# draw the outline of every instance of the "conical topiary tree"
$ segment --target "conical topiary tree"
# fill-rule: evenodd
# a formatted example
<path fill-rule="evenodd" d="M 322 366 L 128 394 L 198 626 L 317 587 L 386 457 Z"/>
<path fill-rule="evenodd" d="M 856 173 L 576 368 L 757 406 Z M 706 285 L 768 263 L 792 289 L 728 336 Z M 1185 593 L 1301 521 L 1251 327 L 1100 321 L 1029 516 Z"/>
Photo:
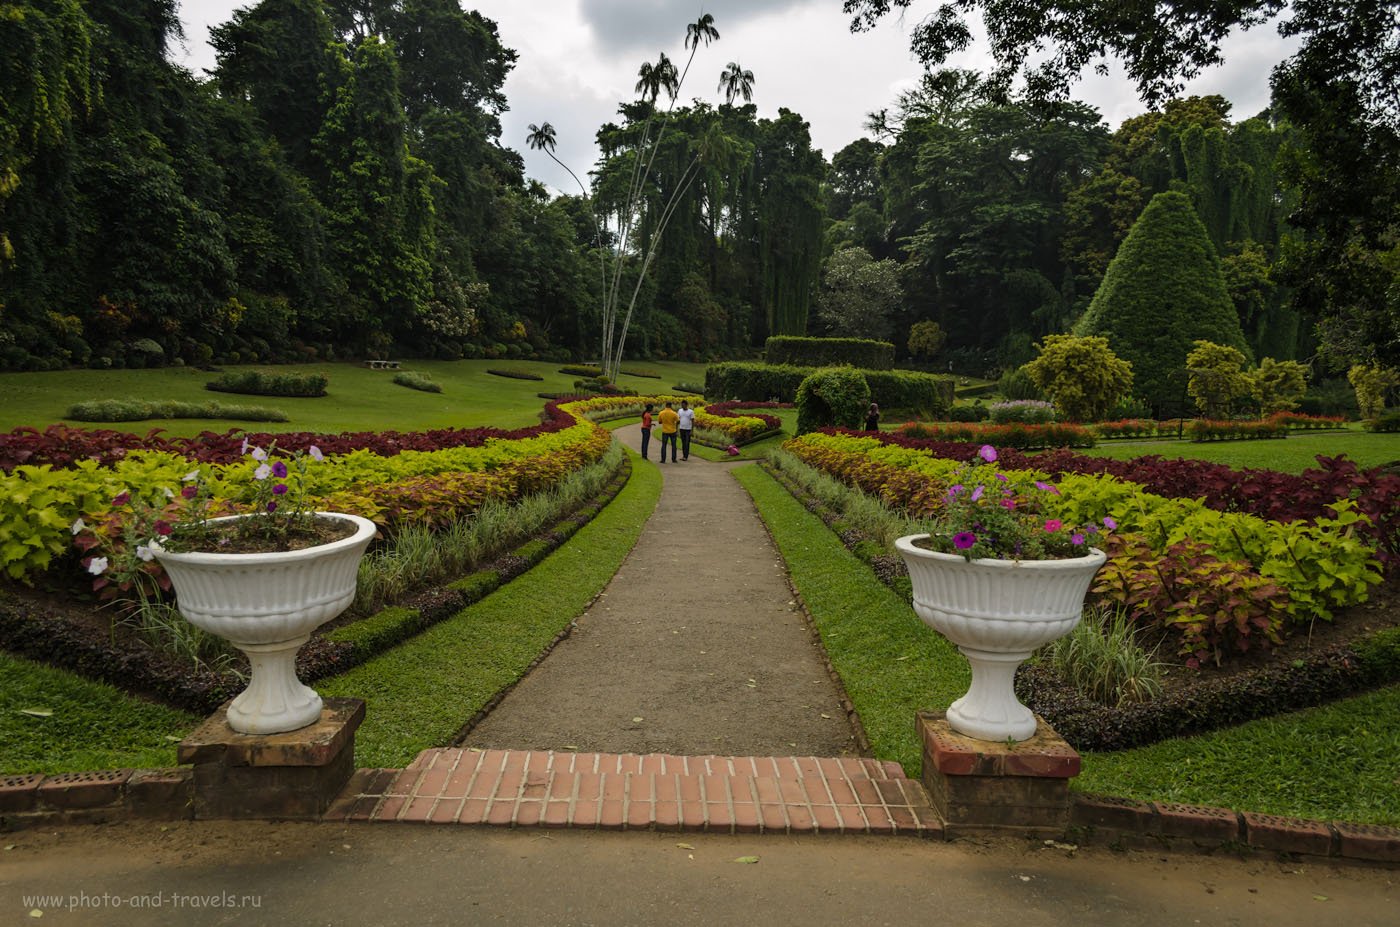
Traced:
<path fill-rule="evenodd" d="M 1132 364 L 1136 394 L 1158 410 L 1185 400 L 1186 358 L 1197 339 L 1235 347 L 1247 356 L 1251 355 L 1223 277 L 1217 253 L 1188 196 L 1176 191 L 1157 194 L 1138 218 L 1113 259 L 1085 315 L 1074 330 L 1078 336 L 1106 336 L 1114 353 Z"/>

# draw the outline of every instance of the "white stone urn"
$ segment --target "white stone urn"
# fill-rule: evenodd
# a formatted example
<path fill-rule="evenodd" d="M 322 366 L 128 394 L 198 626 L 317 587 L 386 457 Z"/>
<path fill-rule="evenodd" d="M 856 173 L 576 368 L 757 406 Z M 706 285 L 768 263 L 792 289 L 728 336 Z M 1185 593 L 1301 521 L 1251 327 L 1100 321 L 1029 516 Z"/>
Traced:
<path fill-rule="evenodd" d="M 358 565 L 376 530 L 373 521 L 350 514 L 318 512 L 315 517 L 352 522 L 355 528 L 353 535 L 330 543 L 294 551 L 262 553 L 155 552 L 176 590 L 178 610 L 191 624 L 227 640 L 247 655 L 251 666 L 250 682 L 228 707 L 227 718 L 232 729 L 246 734 L 271 734 L 299 729 L 320 719 L 322 698 L 296 676 L 295 655 L 317 627 L 341 613 L 354 600 Z M 211 520 L 215 523 L 253 516 L 240 515 Z"/>
<path fill-rule="evenodd" d="M 1058 560 L 1029 560 L 967 559 L 962 556 L 923 549 L 913 542 L 927 538 L 928 534 L 901 537 L 895 542 L 912 580 L 914 610 L 924 622 L 952 641 L 970 662 L 972 679 L 968 692 L 949 707 L 946 716 L 951 728 L 974 739 L 999 742 L 1028 740 L 1036 731 L 1036 717 L 1015 695 L 1013 683 L 1016 668 L 1039 647 L 1069 633 L 1079 622 L 1089 585 L 1107 556 L 1093 547 L 1087 556 Z"/>

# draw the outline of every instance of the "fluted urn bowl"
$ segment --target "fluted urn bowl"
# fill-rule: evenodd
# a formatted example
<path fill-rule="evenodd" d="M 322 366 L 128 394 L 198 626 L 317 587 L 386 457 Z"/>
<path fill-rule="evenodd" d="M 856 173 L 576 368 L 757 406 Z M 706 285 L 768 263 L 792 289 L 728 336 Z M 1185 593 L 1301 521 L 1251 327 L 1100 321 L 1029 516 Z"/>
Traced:
<path fill-rule="evenodd" d="M 1013 685 L 1016 668 L 1038 648 L 1067 634 L 1079 623 L 1088 587 L 1107 556 L 1094 547 L 1083 557 L 1058 560 L 1028 560 L 966 559 L 961 555 L 930 551 L 915 544 L 929 534 L 900 537 L 895 544 L 906 564 L 912 582 L 914 610 L 923 621 L 954 643 L 969 661 L 973 678 L 968 692 L 949 707 L 946 718 L 953 729 L 969 737 L 989 741 L 1026 740 L 1036 732 L 1035 715 L 1016 698 Z"/>
<path fill-rule="evenodd" d="M 155 552 L 176 590 L 178 611 L 192 624 L 233 644 L 248 656 L 252 672 L 246 689 L 232 701 L 227 712 L 229 724 L 238 732 L 267 735 L 301 728 L 320 718 L 322 698 L 296 676 L 295 655 L 317 627 L 340 614 L 354 600 L 358 565 L 377 529 L 370 520 L 350 514 L 318 512 L 316 518 L 350 522 L 356 529 L 351 536 L 329 543 L 294 551 L 261 553 Z M 232 516 L 212 520 L 216 523 L 255 516 Z"/>

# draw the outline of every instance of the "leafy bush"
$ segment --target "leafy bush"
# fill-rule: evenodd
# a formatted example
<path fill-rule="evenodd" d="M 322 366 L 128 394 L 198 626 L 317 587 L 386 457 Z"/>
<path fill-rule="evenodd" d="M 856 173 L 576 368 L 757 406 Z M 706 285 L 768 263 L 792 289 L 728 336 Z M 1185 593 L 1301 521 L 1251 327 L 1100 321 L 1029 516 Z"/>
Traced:
<path fill-rule="evenodd" d="M 433 382 L 428 375 L 413 371 L 404 371 L 395 374 L 393 378 L 394 384 L 421 391 L 435 393 L 442 393 L 441 385 Z"/>
<path fill-rule="evenodd" d="M 696 395 L 704 395 L 704 386 L 685 382 L 675 384 L 672 388 L 673 392 Z"/>
<path fill-rule="evenodd" d="M 988 409 L 990 420 L 996 424 L 1014 423 L 1033 424 L 1047 424 L 1055 421 L 1055 407 L 1050 403 L 1034 399 L 1023 399 L 994 403 Z"/>
<path fill-rule="evenodd" d="M 854 369 L 836 367 L 816 372 L 805 378 L 797 389 L 796 406 L 798 411 L 797 432 L 799 434 L 834 425 L 856 428 L 862 424 L 871 400 L 871 392 L 864 376 Z"/>
<path fill-rule="evenodd" d="M 1377 418 L 1367 421 L 1365 426 L 1368 431 L 1379 433 L 1393 433 L 1400 432 L 1400 410 L 1394 410 L 1382 414 Z"/>
<path fill-rule="evenodd" d="M 1045 396 L 1023 367 L 1018 367 L 1004 373 L 997 382 L 996 389 L 1002 396 L 1009 400 L 1043 400 Z"/>
<path fill-rule="evenodd" d="M 1321 416 L 1342 416 L 1352 420 L 1360 415 L 1354 391 L 1345 379 L 1337 378 L 1313 383 L 1299 401 L 1298 409 L 1302 413 Z"/>
<path fill-rule="evenodd" d="M 562 374 L 596 379 L 602 376 L 603 372 L 601 367 L 588 365 L 566 365 L 559 368 L 558 372 Z"/>
<path fill-rule="evenodd" d="M 206 389 L 241 394 L 312 398 L 325 396 L 329 378 L 320 374 L 272 374 L 255 371 L 247 371 L 242 373 L 226 374 L 206 384 Z"/>
<path fill-rule="evenodd" d="M 1188 392 L 1205 418 L 1224 419 L 1230 415 L 1237 400 L 1250 394 L 1254 388 L 1254 382 L 1244 369 L 1247 362 L 1245 356 L 1238 348 L 1197 339 L 1192 350 L 1187 356 Z"/>
<path fill-rule="evenodd" d="M 1386 392 L 1400 384 L 1400 371 L 1382 367 L 1376 364 L 1365 365 L 1356 364 L 1348 372 L 1348 380 L 1355 390 L 1356 402 L 1362 418 L 1367 419 L 1375 418 L 1385 407 Z"/>
<path fill-rule="evenodd" d="M 93 422 L 120 422 L 156 419 L 226 419 L 263 422 L 288 422 L 287 414 L 268 407 L 227 405 L 214 401 L 203 403 L 172 401 L 153 402 L 136 399 L 109 399 L 75 404 L 67 410 L 65 417 L 76 421 Z"/>
<path fill-rule="evenodd" d="M 890 370 L 894 364 L 894 345 L 888 342 L 853 338 L 820 338 L 789 336 L 774 336 L 768 338 L 765 345 L 765 360 L 772 365 L 788 365 L 802 367 L 848 366 L 873 370 Z"/>
<path fill-rule="evenodd" d="M 1098 437 L 1106 439 L 1152 437 L 1158 433 L 1158 423 L 1150 419 L 1126 419 L 1117 421 L 1095 423 L 1093 428 Z"/>
<path fill-rule="evenodd" d="M 1070 335 L 1048 335 L 1041 341 L 1039 356 L 1021 368 L 1034 385 L 1053 402 L 1065 418 L 1074 421 L 1093 421 L 1103 418 L 1114 405 L 1131 394 L 1134 381 L 1134 373 L 1131 364 L 1119 358 L 1110 347 L 1107 339 L 1100 337 L 1077 337 Z"/>
<path fill-rule="evenodd" d="M 501 377 L 525 380 L 542 381 L 544 377 L 526 369 L 520 368 L 487 368 L 487 373 Z"/>
<path fill-rule="evenodd" d="M 1307 388 L 1307 367 L 1294 360 L 1277 361 L 1266 356 L 1260 362 L 1258 368 L 1251 373 L 1253 390 L 1260 403 L 1261 410 L 1266 414 L 1287 412 L 1296 409 Z"/>
<path fill-rule="evenodd" d="M 979 401 L 970 404 L 956 405 L 949 409 L 946 416 L 949 421 L 963 423 L 973 423 L 987 421 L 990 416 L 989 409 Z"/>

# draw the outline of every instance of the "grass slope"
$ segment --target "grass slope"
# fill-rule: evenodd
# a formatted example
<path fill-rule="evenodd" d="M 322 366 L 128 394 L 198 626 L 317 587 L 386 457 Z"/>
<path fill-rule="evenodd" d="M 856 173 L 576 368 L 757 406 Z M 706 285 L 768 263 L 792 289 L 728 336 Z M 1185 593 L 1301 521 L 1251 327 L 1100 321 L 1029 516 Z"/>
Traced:
<path fill-rule="evenodd" d="M 202 720 L 190 714 L 134 697 L 110 686 L 0 652 L 0 774 L 55 773 L 120 768 L 168 767 L 176 765 L 175 744 Z M 23 713 L 27 711 L 52 712 L 43 717 Z"/>
<path fill-rule="evenodd" d="M 736 469 L 735 475 L 750 494 L 773 537 L 866 730 L 877 758 L 898 760 L 910 776 L 919 776 L 921 748 L 914 731 L 914 712 L 919 709 L 943 709 L 966 691 L 970 679 L 967 663 L 950 643 L 919 621 L 907 603 L 882 583 L 815 517 L 759 467 L 747 466 Z"/>
<path fill-rule="evenodd" d="M 658 469 L 643 466 L 634 456 L 633 476 L 626 487 L 604 511 L 538 566 L 478 603 L 385 654 L 342 675 L 318 682 L 317 689 L 324 695 L 353 696 L 367 700 L 367 718 L 357 734 L 357 763 L 361 766 L 396 767 L 406 765 L 423 749 L 447 744 L 460 728 L 498 691 L 521 677 L 534 659 L 607 585 L 634 544 L 660 496 L 661 478 Z"/>
<path fill-rule="evenodd" d="M 403 369 L 427 374 L 444 388 L 441 394 L 430 394 L 393 384 L 394 371 L 372 370 L 354 362 L 277 366 L 231 366 L 222 368 L 227 374 L 256 368 L 282 374 L 325 374 L 329 379 L 328 396 L 319 398 L 272 397 L 257 400 L 287 413 L 288 423 L 243 426 L 254 430 L 331 432 L 392 429 L 409 431 L 434 428 L 491 426 L 513 428 L 535 424 L 544 403 L 536 393 L 571 391 L 575 376 L 558 373 L 559 363 L 536 361 L 475 361 L 405 361 Z M 25 373 L 0 373 L 0 433 L 21 426 L 41 428 L 63 419 L 67 409 L 75 403 L 101 398 L 155 399 L 206 402 L 216 395 L 204 389 L 204 384 L 219 375 L 186 367 L 174 367 L 146 370 L 74 370 Z M 643 392 L 667 391 L 674 382 L 703 380 L 705 365 L 649 361 L 645 366 L 663 375 L 662 380 L 621 375 L 619 385 Z M 170 435 L 195 435 L 205 430 L 224 431 L 238 424 L 229 421 L 184 419 L 126 423 L 121 428 L 143 433 L 151 427 L 165 428 Z M 487 368 L 520 368 L 542 375 L 543 381 L 512 380 L 487 374 Z"/>

